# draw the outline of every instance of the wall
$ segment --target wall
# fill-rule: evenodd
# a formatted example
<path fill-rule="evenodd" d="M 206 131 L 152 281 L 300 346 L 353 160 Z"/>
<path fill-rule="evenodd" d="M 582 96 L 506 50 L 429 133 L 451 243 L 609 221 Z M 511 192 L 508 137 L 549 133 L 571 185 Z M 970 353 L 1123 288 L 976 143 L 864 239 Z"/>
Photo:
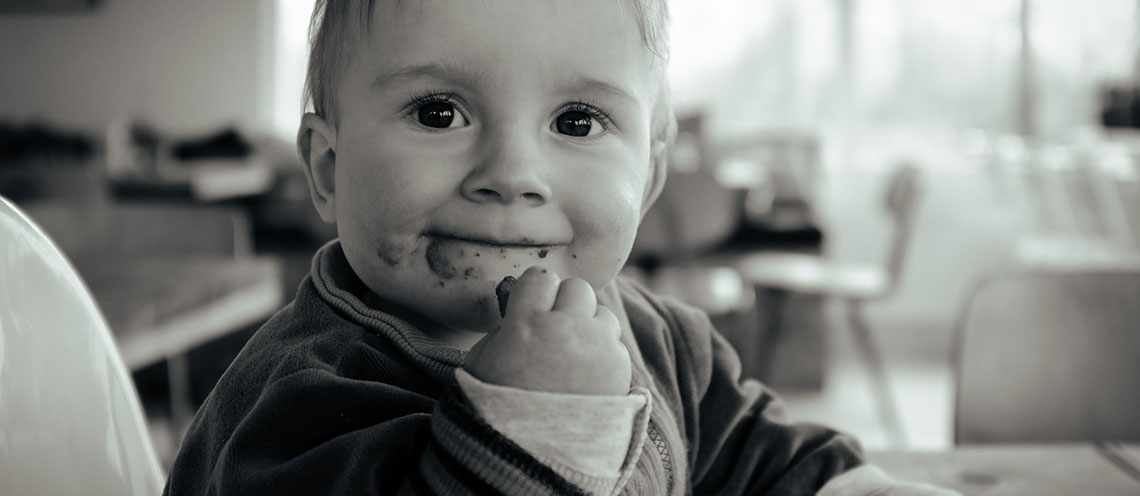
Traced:
<path fill-rule="evenodd" d="M 0 121 L 23 121 L 35 119 L 63 126 L 99 131 L 115 119 L 140 117 L 168 132 L 200 132 L 231 123 L 264 125 L 270 111 L 272 3 L 268 0 L 102 0 L 94 10 L 42 15 L 0 15 Z"/>

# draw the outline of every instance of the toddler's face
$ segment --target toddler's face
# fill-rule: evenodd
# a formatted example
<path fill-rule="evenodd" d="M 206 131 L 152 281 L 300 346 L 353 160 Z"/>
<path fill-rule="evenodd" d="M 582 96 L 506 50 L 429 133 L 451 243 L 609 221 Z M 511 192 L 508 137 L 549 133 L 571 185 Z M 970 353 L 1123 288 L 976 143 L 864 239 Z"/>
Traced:
<path fill-rule="evenodd" d="M 377 1 L 370 37 L 349 66 L 338 92 L 339 123 L 328 142 L 335 157 L 333 202 L 320 209 L 326 220 L 335 220 L 346 257 L 357 274 L 379 297 L 417 312 L 450 329 L 486 332 L 500 325 L 493 287 L 506 275 L 518 275 L 533 264 L 549 268 L 564 278 L 579 277 L 600 288 L 616 275 L 629 253 L 641 215 L 656 187 L 650 156 L 650 118 L 658 81 L 631 10 L 612 0 L 471 1 L 421 0 L 398 8 Z"/>

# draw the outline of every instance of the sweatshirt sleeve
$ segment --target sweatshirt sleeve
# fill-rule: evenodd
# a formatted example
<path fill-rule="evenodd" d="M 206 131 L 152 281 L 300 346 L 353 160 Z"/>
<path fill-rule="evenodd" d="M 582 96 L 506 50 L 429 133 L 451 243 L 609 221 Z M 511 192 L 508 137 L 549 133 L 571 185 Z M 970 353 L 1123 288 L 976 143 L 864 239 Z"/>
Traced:
<path fill-rule="evenodd" d="M 734 350 L 713 327 L 704 313 L 685 305 L 676 305 L 671 308 L 674 325 L 682 331 L 677 334 L 678 374 L 690 374 L 696 402 L 688 407 L 688 423 L 696 425 L 696 435 L 690 434 L 693 488 L 699 494 L 777 494 L 786 495 L 815 494 L 831 479 L 864 463 L 860 446 L 854 438 L 819 425 L 787 423 L 783 417 L 782 404 L 771 390 L 756 381 L 742 380 L 740 362 Z"/>
<path fill-rule="evenodd" d="M 626 396 L 599 396 L 532 391 L 485 383 L 461 369 L 456 369 L 456 380 L 480 416 L 491 426 L 533 454 L 565 478 L 594 494 L 612 494 L 621 488 L 621 482 L 628 479 L 635 467 L 645 439 L 651 402 L 648 390 L 634 387 Z"/>
<path fill-rule="evenodd" d="M 402 492 L 408 494 L 587 494 L 584 490 L 566 480 L 553 469 L 493 428 L 482 419 L 459 385 L 452 383 L 433 413 L 431 425 L 432 439 Z"/>
<path fill-rule="evenodd" d="M 171 495 L 324 494 L 586 494 L 579 488 L 481 420 L 457 383 L 448 384 L 439 400 L 379 382 L 347 379 L 327 370 L 305 368 L 277 379 L 260 391 L 251 408 L 236 418 L 220 413 L 226 406 L 221 401 L 204 405 L 209 411 L 196 418 L 175 462 L 163 494 Z M 231 431 L 228 435 L 212 435 L 213 431 Z"/>

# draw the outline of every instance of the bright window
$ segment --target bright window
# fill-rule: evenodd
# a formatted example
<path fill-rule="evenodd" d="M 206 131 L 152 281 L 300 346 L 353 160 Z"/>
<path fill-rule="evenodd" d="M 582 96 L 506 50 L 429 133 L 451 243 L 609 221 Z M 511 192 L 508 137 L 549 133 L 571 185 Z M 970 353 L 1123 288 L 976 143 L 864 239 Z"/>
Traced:
<path fill-rule="evenodd" d="M 271 120 L 274 133 L 289 141 L 295 139 L 302 112 L 303 92 L 308 50 L 307 39 L 309 22 L 315 0 L 274 0 L 273 74 Z"/>

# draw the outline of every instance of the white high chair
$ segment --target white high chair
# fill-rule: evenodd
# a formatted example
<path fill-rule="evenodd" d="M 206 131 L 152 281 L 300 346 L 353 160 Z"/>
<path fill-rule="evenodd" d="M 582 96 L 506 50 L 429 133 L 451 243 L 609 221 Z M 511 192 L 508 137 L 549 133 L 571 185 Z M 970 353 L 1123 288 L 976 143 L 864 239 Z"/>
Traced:
<path fill-rule="evenodd" d="M 161 493 L 164 478 L 145 427 L 145 417 L 136 392 L 102 315 L 77 273 L 52 241 L 19 209 L 0 196 L 0 494 L 12 496 L 37 495 L 156 495 Z"/>

